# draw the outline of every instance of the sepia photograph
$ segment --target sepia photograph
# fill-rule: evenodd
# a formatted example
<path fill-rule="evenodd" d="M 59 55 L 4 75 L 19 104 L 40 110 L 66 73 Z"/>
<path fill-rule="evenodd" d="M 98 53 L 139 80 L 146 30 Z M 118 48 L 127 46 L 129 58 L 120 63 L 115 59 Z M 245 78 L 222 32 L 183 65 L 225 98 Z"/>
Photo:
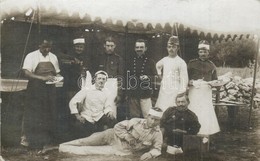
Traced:
<path fill-rule="evenodd" d="M 0 105 L 0 161 L 147 161 L 259 161 L 260 155 L 260 0 L 89 0 L 0 0 Z"/>

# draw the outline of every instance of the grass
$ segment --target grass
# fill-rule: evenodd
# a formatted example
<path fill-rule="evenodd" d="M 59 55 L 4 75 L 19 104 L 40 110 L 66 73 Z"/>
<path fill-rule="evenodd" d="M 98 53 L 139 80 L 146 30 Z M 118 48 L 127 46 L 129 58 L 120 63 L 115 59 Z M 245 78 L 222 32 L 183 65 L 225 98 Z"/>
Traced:
<path fill-rule="evenodd" d="M 248 68 L 238 68 L 222 67 L 217 67 L 217 72 L 218 76 L 223 75 L 226 73 L 231 72 L 232 72 L 232 75 L 235 76 L 239 76 L 243 78 L 246 78 L 253 77 L 254 71 L 254 69 Z M 259 79 L 260 79 L 260 75 L 259 74 L 260 68 L 258 67 L 257 71 L 256 75 L 257 73 L 256 78 Z"/>

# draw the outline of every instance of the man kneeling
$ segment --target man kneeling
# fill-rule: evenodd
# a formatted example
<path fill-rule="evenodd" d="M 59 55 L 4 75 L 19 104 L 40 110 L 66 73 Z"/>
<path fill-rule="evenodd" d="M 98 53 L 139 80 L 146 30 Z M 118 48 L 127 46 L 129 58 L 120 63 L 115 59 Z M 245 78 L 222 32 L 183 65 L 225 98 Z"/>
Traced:
<path fill-rule="evenodd" d="M 109 129 L 102 132 L 95 133 L 88 137 L 60 144 L 59 149 L 60 152 L 67 152 L 75 154 L 85 155 L 96 154 L 104 154 L 111 155 L 113 154 L 122 156 L 131 154 L 138 151 L 147 149 L 147 152 L 142 155 L 140 159 L 145 160 L 159 156 L 161 153 L 161 148 L 163 140 L 159 125 L 162 114 L 162 110 L 158 108 L 151 108 L 148 116 L 146 119 L 138 118 L 134 118 L 130 120 L 127 120 L 117 123 L 113 129 Z"/>

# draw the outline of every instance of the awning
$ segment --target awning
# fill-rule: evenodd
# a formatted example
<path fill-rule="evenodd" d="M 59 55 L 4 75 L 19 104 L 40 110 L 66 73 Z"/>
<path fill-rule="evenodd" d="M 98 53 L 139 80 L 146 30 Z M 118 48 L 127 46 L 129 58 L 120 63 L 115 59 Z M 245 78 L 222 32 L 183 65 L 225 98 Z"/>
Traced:
<path fill-rule="evenodd" d="M 133 0 L 48 0 L 6 0 L 0 3 L 1 15 L 1 20 L 8 19 L 12 19 L 20 21 L 25 21 L 25 15 L 30 9 L 33 10 L 38 11 L 41 23 L 42 24 L 68 26 L 73 26 L 77 27 L 90 24 L 100 25 L 118 31 L 124 31 L 127 25 L 129 32 L 141 32 L 145 33 L 164 32 L 173 33 L 181 24 L 185 29 L 189 29 L 192 33 L 197 32 L 199 36 L 202 32 L 206 35 L 210 34 L 213 38 L 214 35 L 227 37 L 228 35 L 233 39 L 238 36 L 256 33 L 259 33 L 260 29 L 260 2 L 256 0 L 185 0 L 139 0 L 141 1 Z"/>

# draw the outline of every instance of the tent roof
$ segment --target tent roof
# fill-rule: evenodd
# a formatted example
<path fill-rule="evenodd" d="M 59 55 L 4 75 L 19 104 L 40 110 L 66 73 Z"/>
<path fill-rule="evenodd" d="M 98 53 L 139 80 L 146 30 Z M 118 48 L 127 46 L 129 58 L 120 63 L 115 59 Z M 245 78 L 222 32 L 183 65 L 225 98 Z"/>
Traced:
<path fill-rule="evenodd" d="M 8 19 L 12 17 L 19 21 L 25 21 L 25 14 L 29 9 L 36 10 L 38 9 L 42 24 L 68 26 L 77 27 L 92 24 L 94 24 L 107 27 L 117 31 L 124 31 L 124 27 L 127 25 L 130 31 L 135 32 L 144 32 L 148 33 L 159 32 L 172 32 L 181 24 L 190 29 L 191 33 L 196 31 L 199 35 L 203 31 L 206 35 L 210 33 L 213 38 L 215 34 L 234 37 L 234 35 L 260 33 L 260 2 L 256 0 L 170 0 L 123 0 L 40 0 L 5 0 L 0 3 L 1 15 L 1 20 Z"/>

